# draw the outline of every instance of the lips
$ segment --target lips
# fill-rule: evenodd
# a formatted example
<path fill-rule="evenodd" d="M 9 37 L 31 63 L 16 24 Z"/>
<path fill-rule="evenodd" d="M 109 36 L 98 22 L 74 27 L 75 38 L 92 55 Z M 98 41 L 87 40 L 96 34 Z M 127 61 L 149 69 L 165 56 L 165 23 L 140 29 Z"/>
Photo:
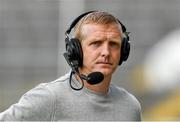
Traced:
<path fill-rule="evenodd" d="M 100 61 L 98 62 L 97 63 L 97 64 L 110 65 L 112 65 L 112 63 L 108 62 Z"/>

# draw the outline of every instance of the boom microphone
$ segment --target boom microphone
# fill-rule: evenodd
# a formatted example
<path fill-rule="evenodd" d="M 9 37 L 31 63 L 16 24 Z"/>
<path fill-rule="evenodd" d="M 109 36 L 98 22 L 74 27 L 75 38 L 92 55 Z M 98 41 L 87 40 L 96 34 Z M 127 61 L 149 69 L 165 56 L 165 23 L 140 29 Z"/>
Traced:
<path fill-rule="evenodd" d="M 94 85 L 99 83 L 103 81 L 104 77 L 104 75 L 100 72 L 93 72 L 89 74 L 87 75 L 89 76 L 86 76 L 82 74 L 79 76 L 83 79 L 86 80 L 89 84 Z"/>

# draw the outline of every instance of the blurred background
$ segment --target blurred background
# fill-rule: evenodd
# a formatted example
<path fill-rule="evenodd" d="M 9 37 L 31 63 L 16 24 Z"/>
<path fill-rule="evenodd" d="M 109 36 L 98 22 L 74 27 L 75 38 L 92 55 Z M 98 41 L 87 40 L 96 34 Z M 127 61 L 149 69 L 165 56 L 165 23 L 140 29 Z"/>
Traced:
<path fill-rule="evenodd" d="M 8 108 L 11 104 L 16 103 L 23 94 L 40 83 L 53 81 L 70 70 L 70 69 L 62 55 L 65 50 L 64 37 L 65 39 L 64 32 L 69 26 L 73 19 L 84 12 L 92 10 L 101 10 L 110 12 L 115 16 L 126 26 L 127 30 L 131 32 L 130 36 L 131 42 L 131 52 L 128 60 L 119 67 L 113 77 L 113 83 L 123 87 L 136 96 L 140 102 L 142 107 L 142 115 L 144 121 L 151 120 L 161 120 L 165 121 L 172 120 L 180 120 L 180 36 L 180 0 L 95 0 L 0 0 L 0 112 L 1 112 Z"/>

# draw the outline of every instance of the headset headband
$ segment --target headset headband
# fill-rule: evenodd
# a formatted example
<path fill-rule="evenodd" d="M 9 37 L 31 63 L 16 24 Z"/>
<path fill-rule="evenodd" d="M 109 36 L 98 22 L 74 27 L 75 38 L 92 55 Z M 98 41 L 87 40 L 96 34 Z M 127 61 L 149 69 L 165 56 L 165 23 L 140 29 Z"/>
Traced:
<path fill-rule="evenodd" d="M 98 11 L 90 11 L 85 13 L 84 13 L 79 16 L 71 23 L 70 27 L 66 30 L 65 35 L 69 35 L 72 29 L 73 27 L 74 29 L 74 27 L 80 20 L 82 18 L 90 13 L 96 12 Z M 121 23 L 119 19 L 116 18 L 117 22 L 118 21 L 122 28 L 123 33 L 126 33 L 126 27 Z M 127 36 L 127 35 L 126 34 L 126 36 Z"/>
<path fill-rule="evenodd" d="M 78 16 L 71 24 L 65 33 L 66 37 L 65 39 L 66 47 L 66 53 L 65 51 L 64 56 L 67 61 L 69 65 L 77 70 L 80 66 L 81 68 L 83 64 L 83 53 L 80 41 L 78 38 L 69 38 L 69 35 L 71 31 L 81 19 L 82 18 L 87 15 L 93 12 L 98 12 L 96 11 L 90 11 L 85 13 L 84 13 Z M 130 46 L 129 35 L 128 37 L 129 32 L 126 32 L 126 28 L 116 17 L 116 21 L 120 24 L 122 29 L 123 34 L 122 38 L 123 37 L 121 41 L 122 41 L 120 53 L 121 53 L 120 56 L 121 57 L 119 63 L 120 66 L 122 62 L 127 60 L 127 59 L 129 55 L 130 50 Z"/>
<path fill-rule="evenodd" d="M 88 12 L 87 12 L 79 16 L 72 22 L 70 26 L 65 33 L 67 34 L 71 34 L 70 33 L 72 29 L 73 27 L 74 29 L 74 27 L 79 21 L 79 20 L 85 16 L 90 13 L 94 12 L 96 11 L 90 11 Z"/>

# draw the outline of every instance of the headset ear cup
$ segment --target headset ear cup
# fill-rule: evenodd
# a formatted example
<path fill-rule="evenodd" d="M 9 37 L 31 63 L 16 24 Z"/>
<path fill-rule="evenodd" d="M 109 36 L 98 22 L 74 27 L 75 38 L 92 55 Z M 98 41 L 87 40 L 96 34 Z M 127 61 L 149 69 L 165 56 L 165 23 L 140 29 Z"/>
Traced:
<path fill-rule="evenodd" d="M 83 54 L 81 46 L 79 39 L 73 38 L 69 41 L 72 43 L 73 50 L 72 48 L 73 53 L 72 54 L 72 58 L 73 56 L 75 61 L 76 59 L 78 62 L 78 66 L 81 67 L 82 67 L 83 61 Z"/>
<path fill-rule="evenodd" d="M 129 41 L 125 38 L 122 39 L 121 50 L 121 54 L 119 64 L 120 66 L 122 63 L 122 62 L 127 60 L 129 55 L 130 49 L 130 45 Z"/>

